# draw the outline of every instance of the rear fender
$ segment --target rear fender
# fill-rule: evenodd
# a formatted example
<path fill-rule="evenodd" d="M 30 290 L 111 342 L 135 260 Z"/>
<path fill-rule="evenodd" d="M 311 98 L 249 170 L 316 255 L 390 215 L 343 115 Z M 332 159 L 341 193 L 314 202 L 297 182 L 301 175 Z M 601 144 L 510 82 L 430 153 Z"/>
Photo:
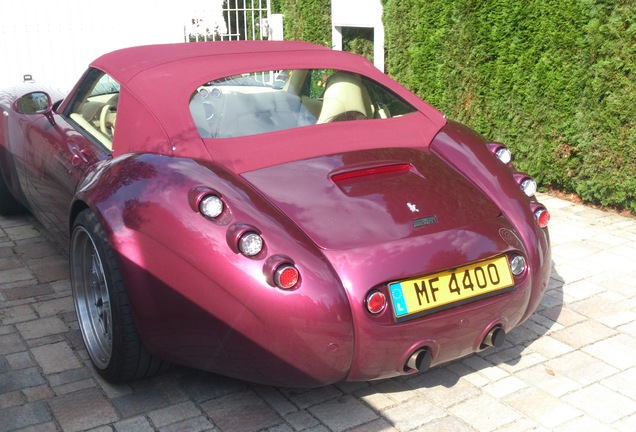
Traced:
<path fill-rule="evenodd" d="M 88 176 L 81 185 L 77 198 L 87 203 L 96 211 L 116 255 L 142 341 L 154 354 L 175 362 L 262 382 L 272 382 L 272 374 L 295 369 L 294 381 L 313 385 L 342 380 L 349 369 L 353 352 L 353 334 L 351 312 L 342 284 L 326 259 L 296 227 L 238 177 L 210 163 L 146 154 L 122 156 L 106 163 Z M 273 287 L 267 273 L 272 260 L 288 256 L 300 271 L 302 280 L 298 289 L 286 291 Z M 241 224 L 253 227 L 260 231 L 266 245 L 264 251 L 251 259 L 237 252 L 228 233 Z M 202 188 L 213 190 L 224 200 L 229 216 L 209 221 L 199 213 L 192 197 Z M 286 376 L 281 374 L 279 384 L 285 384 Z M 254 364 L 255 355 L 261 359 Z"/>
<path fill-rule="evenodd" d="M 467 127 L 455 122 L 449 122 L 432 141 L 431 150 L 480 188 L 496 204 L 513 227 L 520 238 L 526 252 L 532 278 L 533 294 L 522 322 L 535 310 L 547 285 L 551 269 L 551 256 L 548 230 L 539 227 L 531 210 L 531 204 L 536 202 L 536 197 L 526 197 L 512 175 L 511 168 L 501 163 L 487 148 L 485 139 Z"/>

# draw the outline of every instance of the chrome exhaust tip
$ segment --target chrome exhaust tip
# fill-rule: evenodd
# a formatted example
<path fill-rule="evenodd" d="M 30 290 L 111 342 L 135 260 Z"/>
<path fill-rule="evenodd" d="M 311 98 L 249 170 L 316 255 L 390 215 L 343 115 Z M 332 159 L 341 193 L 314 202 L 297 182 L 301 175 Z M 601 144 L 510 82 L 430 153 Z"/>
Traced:
<path fill-rule="evenodd" d="M 491 328 L 484 338 L 481 344 L 481 348 L 484 349 L 488 347 L 501 347 L 505 343 L 506 335 L 505 331 L 501 327 L 498 326 Z"/>
<path fill-rule="evenodd" d="M 403 371 L 407 372 L 414 371 L 423 372 L 429 369 L 431 365 L 432 361 L 432 355 L 430 351 L 426 348 L 421 348 L 412 353 L 407 361 Z"/>

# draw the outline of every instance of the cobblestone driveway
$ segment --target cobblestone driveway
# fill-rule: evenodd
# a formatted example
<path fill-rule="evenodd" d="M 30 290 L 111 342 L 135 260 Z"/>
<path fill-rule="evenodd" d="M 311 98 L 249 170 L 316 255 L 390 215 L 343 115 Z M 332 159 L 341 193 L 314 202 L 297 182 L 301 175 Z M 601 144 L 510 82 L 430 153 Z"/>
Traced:
<path fill-rule="evenodd" d="M 66 260 L 42 234 L 42 227 L 29 216 L 0 219 L 0 431 L 217 431 L 495 431 L 636 431 L 636 221 L 542 195 L 554 218 L 551 226 L 554 266 L 550 287 L 537 312 L 521 327 L 511 333 L 504 347 L 485 351 L 419 375 L 371 383 L 343 383 L 313 390 L 298 390 L 259 386 L 179 367 L 154 378 L 116 387 L 104 382 L 93 372 L 82 345 L 70 295 Z"/>

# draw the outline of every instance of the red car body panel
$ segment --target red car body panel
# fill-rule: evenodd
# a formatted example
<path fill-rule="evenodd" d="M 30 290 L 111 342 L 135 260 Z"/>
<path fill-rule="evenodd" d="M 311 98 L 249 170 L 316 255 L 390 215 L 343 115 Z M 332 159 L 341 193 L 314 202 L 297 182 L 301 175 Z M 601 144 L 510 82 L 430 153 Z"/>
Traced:
<path fill-rule="evenodd" d="M 10 191 L 66 244 L 75 214 L 87 207 L 95 212 L 116 255 L 141 340 L 151 353 L 177 363 L 261 383 L 298 386 L 318 386 L 342 380 L 368 380 L 415 372 L 404 366 L 415 351 L 426 346 L 436 365 L 483 349 L 484 336 L 496 326 L 507 332 L 524 321 L 536 308 L 547 285 L 551 267 L 548 231 L 538 226 L 533 212 L 541 204 L 521 191 L 512 165 L 499 162 L 483 137 L 451 121 L 359 57 L 297 42 L 225 42 L 137 47 L 105 54 L 90 65 L 110 75 L 121 85 L 112 153 L 92 143 L 66 116 L 74 94 L 81 88 L 83 79 L 51 115 L 17 113 L 15 100 L 37 88 L 21 87 L 0 93 L 0 169 Z M 400 96 L 418 111 L 396 118 L 321 124 L 235 138 L 201 138 L 188 107 L 193 89 L 211 80 L 256 70 L 330 68 L 361 74 Z M 372 316 L 366 309 L 367 294 L 377 290 L 390 299 L 389 283 L 451 269 L 501 255 L 524 255 L 528 266 L 508 292 L 402 322 L 394 316 L 390 302 L 383 312 Z M 285 261 L 293 263 L 302 277 L 298 288 L 287 291 L 274 287 L 271 269 Z M 266 249 L 250 259 L 236 250 L 236 236 L 247 227 L 260 233 Z M 229 208 L 216 220 L 203 218 L 196 203 L 206 192 L 220 196 Z M 406 167 L 395 172 L 350 179 L 337 174 L 388 166 Z M 55 101 L 59 95 L 47 90 Z"/>

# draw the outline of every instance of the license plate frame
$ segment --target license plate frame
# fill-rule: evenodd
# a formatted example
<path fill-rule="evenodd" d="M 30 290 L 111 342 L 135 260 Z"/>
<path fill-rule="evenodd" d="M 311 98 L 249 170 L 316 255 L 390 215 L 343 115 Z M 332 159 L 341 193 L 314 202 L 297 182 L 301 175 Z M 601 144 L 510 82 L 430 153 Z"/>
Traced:
<path fill-rule="evenodd" d="M 387 285 L 395 319 L 399 322 L 406 321 L 421 317 L 514 290 L 515 285 L 508 258 L 504 254 L 454 268 L 448 269 L 418 277 L 392 282 Z"/>

